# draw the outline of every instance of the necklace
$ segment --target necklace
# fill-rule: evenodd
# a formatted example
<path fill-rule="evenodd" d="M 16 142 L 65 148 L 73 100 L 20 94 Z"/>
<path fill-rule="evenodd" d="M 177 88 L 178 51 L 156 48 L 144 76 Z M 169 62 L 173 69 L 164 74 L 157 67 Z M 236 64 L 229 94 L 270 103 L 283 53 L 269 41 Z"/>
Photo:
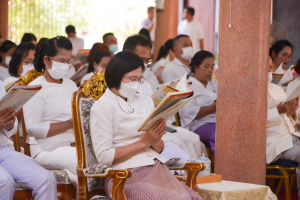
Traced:
<path fill-rule="evenodd" d="M 116 93 L 116 98 L 119 106 L 122 111 L 127 114 L 131 114 L 134 113 L 134 108 L 133 108 L 127 103 L 130 108 L 131 111 L 132 109 L 132 112 L 127 112 L 123 110 L 118 100 L 118 97 Z"/>

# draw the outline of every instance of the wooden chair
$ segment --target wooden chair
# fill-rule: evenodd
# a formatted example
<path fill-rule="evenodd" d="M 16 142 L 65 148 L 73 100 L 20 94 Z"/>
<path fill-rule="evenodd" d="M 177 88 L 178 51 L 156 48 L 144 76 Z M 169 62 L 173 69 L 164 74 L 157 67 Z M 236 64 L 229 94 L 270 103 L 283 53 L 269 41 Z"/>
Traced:
<path fill-rule="evenodd" d="M 284 182 L 285 187 L 285 191 L 286 195 L 285 199 L 287 200 L 291 200 L 291 192 L 295 183 L 296 177 L 296 168 L 297 168 L 299 164 L 298 163 L 287 160 L 278 159 L 277 161 L 266 166 L 267 173 L 266 178 L 279 178 L 279 182 L 275 192 L 275 196 L 276 194 L 277 198 L 281 191 Z M 291 181 L 290 179 L 291 176 Z"/>

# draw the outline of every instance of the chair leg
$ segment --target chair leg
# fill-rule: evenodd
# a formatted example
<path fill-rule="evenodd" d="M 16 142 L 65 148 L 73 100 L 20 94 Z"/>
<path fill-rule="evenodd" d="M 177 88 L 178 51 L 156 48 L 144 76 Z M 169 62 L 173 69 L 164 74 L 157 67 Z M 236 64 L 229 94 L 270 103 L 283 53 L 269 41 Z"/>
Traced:
<path fill-rule="evenodd" d="M 278 197 L 281 191 L 283 185 L 284 179 L 285 178 L 280 178 L 280 180 L 276 189 L 275 195 Z"/>
<path fill-rule="evenodd" d="M 290 188 L 291 193 L 292 192 L 294 184 L 295 184 L 296 176 L 296 174 L 295 174 L 291 177 Z"/>
<path fill-rule="evenodd" d="M 289 178 L 288 174 L 285 174 L 284 177 L 285 184 L 285 188 L 286 198 L 285 199 L 287 200 L 291 200 L 291 193 L 290 188 L 289 184 L 290 186 L 289 182 Z"/>

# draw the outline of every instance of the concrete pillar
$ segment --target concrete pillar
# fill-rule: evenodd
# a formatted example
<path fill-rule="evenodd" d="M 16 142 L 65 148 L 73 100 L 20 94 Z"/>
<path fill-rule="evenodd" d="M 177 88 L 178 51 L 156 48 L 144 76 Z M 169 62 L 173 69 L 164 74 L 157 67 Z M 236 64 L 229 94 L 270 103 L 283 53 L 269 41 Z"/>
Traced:
<path fill-rule="evenodd" d="M 258 184 L 265 184 L 266 162 L 266 133 L 267 115 L 268 57 L 270 26 L 270 0 L 220 0 L 220 28 L 219 47 L 220 51 L 219 58 L 218 85 L 217 114 L 216 146 L 215 173 L 222 174 L 224 180 L 243 182 Z M 230 20 L 230 13 L 232 28 L 229 28 Z"/>
<path fill-rule="evenodd" d="M 0 0 L 0 33 L 3 39 L 3 40 L 7 40 L 8 38 L 8 0 Z"/>

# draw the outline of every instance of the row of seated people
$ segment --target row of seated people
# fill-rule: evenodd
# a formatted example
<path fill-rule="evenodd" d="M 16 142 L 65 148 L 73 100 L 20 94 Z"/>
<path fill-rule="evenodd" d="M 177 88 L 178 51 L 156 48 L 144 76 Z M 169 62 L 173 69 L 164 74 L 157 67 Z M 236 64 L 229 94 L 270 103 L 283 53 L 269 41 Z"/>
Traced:
<path fill-rule="evenodd" d="M 154 108 L 152 100 L 149 96 L 152 94 L 152 87 L 142 78 L 142 73 L 145 69 L 145 65 L 151 56 L 151 43 L 139 36 L 131 36 L 124 44 L 124 51 L 114 56 L 108 64 L 106 70 L 105 77 L 108 87 L 107 91 L 93 107 L 91 113 L 91 133 L 93 140 L 93 145 L 99 163 L 103 163 L 113 167 L 133 169 L 135 175 L 126 185 L 125 192 L 128 199 L 133 199 L 139 196 L 135 189 L 137 185 L 151 197 L 153 190 L 145 187 L 144 180 L 139 180 L 139 173 L 142 177 L 147 174 L 148 181 L 156 185 L 161 197 L 166 195 L 173 198 L 188 199 L 193 196 L 196 200 L 202 198 L 188 188 L 181 184 L 168 172 L 163 164 L 169 157 L 181 157 L 188 158 L 192 153 L 196 158 L 201 156 L 201 144 L 197 135 L 184 129 L 180 131 L 190 136 L 188 145 L 183 145 L 185 151 L 177 147 L 175 143 L 180 143 L 180 138 L 175 139 L 174 134 L 167 134 L 165 130 L 166 122 L 161 120 L 145 133 L 137 132 L 137 128 Z M 30 145 L 30 151 L 34 162 L 47 169 L 65 169 L 75 187 L 77 186 L 76 165 L 76 150 L 73 143 L 75 142 L 74 135 L 72 114 L 70 102 L 73 92 L 77 90 L 76 84 L 66 77 L 70 67 L 72 46 L 69 40 L 63 37 L 58 37 L 49 40 L 34 53 L 34 66 L 37 71 L 45 71 L 44 75 L 39 77 L 30 83 L 30 85 L 42 84 L 43 87 L 40 92 L 31 99 L 23 108 L 26 127 L 29 137 L 27 141 Z M 39 197 L 41 187 L 35 187 L 28 186 L 29 182 L 14 172 L 8 171 L 24 188 L 32 188 L 35 199 L 44 199 Z M 107 194 L 111 195 L 111 180 L 107 178 Z M 8 187 L 8 199 L 12 199 L 13 189 Z M 27 51 L 22 57 L 21 62 L 29 56 Z M 14 112 L 9 109 L 9 116 L 13 116 Z M 51 199 L 52 195 L 47 195 L 47 199 Z M 8 138 L 9 134 L 1 134 Z M 94 111 L 101 108 L 102 112 Z M 161 190 L 166 187 L 170 190 Z M 48 178 L 48 182 L 54 181 Z M 54 191 L 49 190 L 47 194 Z M 108 105 L 103 107 L 103 103 Z M 100 142 L 97 138 L 102 138 Z M 7 165 L 3 170 L 7 170 Z M 24 171 L 28 170 L 25 166 Z M 100 121 L 106 123 L 98 123 Z"/>

